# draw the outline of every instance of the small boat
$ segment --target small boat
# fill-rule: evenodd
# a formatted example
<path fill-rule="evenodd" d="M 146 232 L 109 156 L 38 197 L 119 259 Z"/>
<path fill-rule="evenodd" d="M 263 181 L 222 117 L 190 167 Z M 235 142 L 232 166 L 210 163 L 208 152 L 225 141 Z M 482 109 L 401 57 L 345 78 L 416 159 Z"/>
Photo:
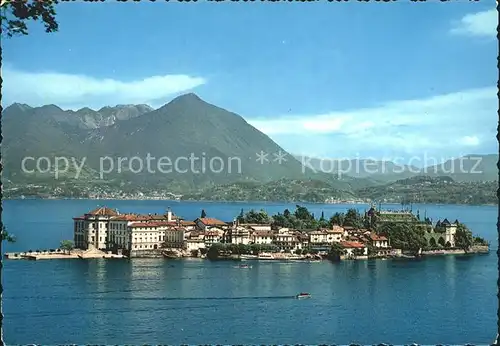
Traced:
<path fill-rule="evenodd" d="M 246 264 L 242 264 L 238 266 L 233 267 L 236 268 L 245 269 L 249 269 L 253 267 L 251 266 Z"/>
<path fill-rule="evenodd" d="M 163 257 L 169 259 L 179 259 L 179 256 L 176 254 L 172 252 L 162 252 Z"/>
<path fill-rule="evenodd" d="M 272 254 L 268 253 L 262 253 L 258 255 L 258 260 L 275 260 L 275 258 Z"/>
<path fill-rule="evenodd" d="M 251 260 L 258 259 L 258 256 L 256 255 L 240 255 L 240 259 L 243 260 Z"/>
<path fill-rule="evenodd" d="M 309 293 L 305 293 L 303 292 L 301 293 L 300 293 L 296 295 L 296 299 L 302 299 L 311 298 L 311 295 Z"/>

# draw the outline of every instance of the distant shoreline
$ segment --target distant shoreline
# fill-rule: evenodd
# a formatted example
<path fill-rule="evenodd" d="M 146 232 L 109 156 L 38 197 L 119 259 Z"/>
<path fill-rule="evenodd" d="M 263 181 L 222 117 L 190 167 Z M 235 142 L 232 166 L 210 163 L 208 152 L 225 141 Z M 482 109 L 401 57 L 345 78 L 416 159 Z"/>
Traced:
<path fill-rule="evenodd" d="M 73 250 L 72 253 L 65 253 L 61 251 L 57 251 L 41 250 L 43 251 L 21 252 L 11 252 L 2 254 L 5 260 L 39 260 L 81 259 L 85 260 L 94 259 L 132 260 L 137 259 L 150 259 L 154 258 L 169 261 L 180 261 L 196 259 L 203 261 L 217 262 L 219 261 L 246 262 L 273 263 L 310 263 L 312 259 L 303 258 L 299 259 L 288 259 L 284 258 L 268 259 L 247 259 L 243 261 L 242 258 L 237 257 L 210 259 L 205 257 L 185 256 L 175 258 L 167 259 L 160 253 L 154 256 L 138 256 L 130 257 L 119 255 L 115 255 L 103 252 L 86 254 L 89 251 L 77 250 Z M 401 255 L 387 256 L 360 256 L 359 258 L 347 259 L 343 259 L 340 261 L 387 260 L 414 260 L 447 256 L 460 256 L 481 255 L 490 254 L 489 246 L 474 246 L 468 253 L 460 249 L 438 250 L 432 250 L 422 251 L 420 256 Z M 313 261 L 337 263 L 324 257 Z"/>
<path fill-rule="evenodd" d="M 197 203 L 236 203 L 240 204 L 259 203 L 265 204 L 274 203 L 283 203 L 287 204 L 292 203 L 299 203 L 323 205 L 362 205 L 369 204 L 372 202 L 349 202 L 337 203 L 315 202 L 311 202 L 300 200 L 283 201 L 277 200 L 265 200 L 261 201 L 257 200 L 249 201 L 242 201 L 234 200 L 236 201 L 220 200 L 187 200 L 177 199 L 155 198 L 91 198 L 59 197 L 55 198 L 33 197 L 21 198 L 18 197 L 14 198 L 3 198 L 3 200 L 99 200 L 122 201 L 132 200 L 133 201 L 165 201 L 174 202 Z M 498 204 L 475 204 L 453 203 L 444 203 L 422 202 L 414 202 L 414 204 L 437 205 L 435 206 L 444 205 L 473 206 L 498 206 Z M 381 205 L 401 205 L 397 202 L 385 202 Z"/>

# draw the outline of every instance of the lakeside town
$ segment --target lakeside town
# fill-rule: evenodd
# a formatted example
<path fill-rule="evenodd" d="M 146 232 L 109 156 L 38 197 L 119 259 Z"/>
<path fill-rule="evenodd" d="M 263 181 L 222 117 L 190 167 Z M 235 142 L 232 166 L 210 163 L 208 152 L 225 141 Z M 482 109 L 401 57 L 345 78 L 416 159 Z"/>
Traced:
<path fill-rule="evenodd" d="M 169 207 L 164 214 L 149 214 L 121 213 L 117 210 L 104 206 L 99 207 L 73 219 L 74 225 L 73 240 L 63 240 L 59 249 L 29 251 L 22 253 L 6 253 L 5 258 L 12 259 L 93 258 L 136 258 L 140 257 L 191 258 L 246 260 L 300 260 L 317 261 L 323 259 L 338 260 L 380 258 L 412 258 L 427 255 L 476 253 L 487 253 L 490 245 L 482 238 L 473 236 L 471 231 L 457 220 L 451 222 L 445 218 L 434 223 L 427 217 L 421 218 L 419 212 L 415 214 L 410 210 L 377 210 L 374 206 L 363 213 L 351 208 L 345 213 L 337 213 L 327 220 L 323 214 L 318 219 L 305 208 L 298 205 L 293 213 L 288 210 L 270 217 L 264 210 L 243 212 L 230 222 L 210 217 L 202 209 L 200 217 L 191 221 L 174 214 Z"/>

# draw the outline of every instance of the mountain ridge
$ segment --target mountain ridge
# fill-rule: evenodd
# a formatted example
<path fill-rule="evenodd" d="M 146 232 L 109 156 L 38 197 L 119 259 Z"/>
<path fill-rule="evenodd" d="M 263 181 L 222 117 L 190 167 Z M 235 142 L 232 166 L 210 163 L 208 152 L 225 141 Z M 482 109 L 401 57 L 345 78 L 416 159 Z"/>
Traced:
<path fill-rule="evenodd" d="M 498 175 L 497 163 L 499 159 L 499 154 L 468 154 L 457 158 L 451 158 L 437 164 L 432 164 L 419 168 L 415 166 L 399 164 L 389 160 L 379 160 L 367 158 L 349 159 L 339 159 L 319 158 L 295 155 L 294 156 L 303 162 L 307 162 L 314 169 L 336 175 L 342 174 L 357 178 L 371 178 L 385 183 L 413 177 L 427 175 L 432 177 L 449 176 L 459 182 L 498 181 Z M 321 166 L 323 162 L 327 162 L 327 169 L 325 169 L 325 165 Z M 370 171 L 367 169 L 369 165 Z"/>
<path fill-rule="evenodd" d="M 103 117 L 95 115 L 92 110 L 83 108 L 79 111 L 65 111 L 54 105 L 32 108 L 15 106 L 7 108 L 4 113 L 5 142 L 2 149 L 6 159 L 5 164 L 6 177 L 14 181 L 28 181 L 36 176 L 20 172 L 20 163 L 27 154 L 34 157 L 57 156 L 84 158 L 88 175 L 96 177 L 96 172 L 101 171 L 102 157 L 119 158 L 145 157 L 149 155 L 162 158 L 184 159 L 193 155 L 201 159 L 192 165 L 190 173 L 175 171 L 164 175 L 148 172 L 134 172 L 130 166 L 120 164 L 106 178 L 110 181 L 152 185 L 178 185 L 179 189 L 191 189 L 241 181 L 266 182 L 281 178 L 299 179 L 314 175 L 318 179 L 330 180 L 336 184 L 350 190 L 349 183 L 339 182 L 326 175 L 313 173 L 310 169 L 303 169 L 302 165 L 269 137 L 252 126 L 239 115 L 204 101 L 195 94 L 191 93 L 176 98 L 155 110 L 144 108 L 142 113 L 135 112 L 133 116 L 117 122 L 110 115 Z M 224 162 L 232 158 L 238 160 L 237 172 L 225 171 L 214 173 L 199 174 L 192 172 L 199 170 L 203 164 L 203 158 L 210 160 L 217 158 Z M 288 157 L 278 164 L 273 155 L 281 151 Z M 266 162 L 258 163 L 256 153 L 267 152 Z M 84 123 L 89 112 L 95 121 L 89 126 Z M 112 108 L 103 107 L 104 111 Z"/>
<path fill-rule="evenodd" d="M 5 109 L 2 115 L 4 128 L 4 144 L 1 149 L 5 159 L 4 177 L 14 184 L 26 184 L 39 182 L 50 184 L 63 180 L 77 184 L 110 184 L 118 187 L 129 184 L 151 188 L 167 189 L 176 193 L 203 190 L 210 192 L 214 187 L 249 182 L 259 185 L 286 179 L 297 182 L 302 180 L 305 186 L 311 186 L 307 181 L 324 181 L 339 195 L 353 196 L 355 191 L 379 186 L 421 174 L 410 172 L 417 167 L 406 166 L 401 175 L 363 173 L 353 174 L 346 173 L 341 176 L 304 167 L 300 159 L 289 153 L 268 136 L 251 125 L 240 115 L 205 101 L 193 92 L 176 97 L 156 110 L 145 104 L 108 106 L 102 107 L 97 111 L 84 107 L 76 111 L 69 110 L 65 111 L 56 105 L 48 105 L 37 107 L 15 103 Z M 42 174 L 28 174 L 21 171 L 20 163 L 27 155 L 35 157 L 45 156 L 49 157 L 62 156 L 85 160 L 80 180 L 73 179 L 74 169 L 54 180 L 50 172 Z M 137 157 L 143 160 L 147 155 L 176 159 L 188 157 L 191 153 L 201 159 L 188 168 L 187 163 L 182 167 L 189 172 L 173 172 L 166 174 L 142 172 L 135 174 L 130 162 L 118 163 L 116 158 L 130 158 Z M 229 172 L 197 174 L 192 171 L 201 170 L 203 157 L 209 160 L 216 157 L 228 163 L 231 158 L 239 158 L 241 162 L 241 172 Z M 486 166 L 493 164 L 494 169 L 488 168 L 489 174 L 474 177 L 479 180 L 485 178 L 499 179 L 496 167 L 495 154 L 491 154 Z M 102 176 L 101 161 L 103 157 L 113 158 L 113 171 Z M 268 154 L 266 162 L 258 163 L 256 154 L 262 151 Z M 467 181 L 467 175 L 451 175 L 457 181 Z M 276 159 L 279 152 L 286 154 L 284 162 L 278 163 Z"/>

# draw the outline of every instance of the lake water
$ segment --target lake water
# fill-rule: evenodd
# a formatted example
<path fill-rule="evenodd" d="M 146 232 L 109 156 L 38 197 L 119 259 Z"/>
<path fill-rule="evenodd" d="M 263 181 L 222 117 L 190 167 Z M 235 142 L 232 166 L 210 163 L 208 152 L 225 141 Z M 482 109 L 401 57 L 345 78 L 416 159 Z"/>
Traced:
<path fill-rule="evenodd" d="M 252 269 L 236 269 L 233 263 L 195 260 L 171 261 L 160 259 L 101 260 L 4 261 L 3 284 L 4 337 L 7 344 L 59 344 L 63 343 L 94 344 L 292 344 L 351 343 L 370 344 L 384 342 L 398 344 L 417 342 L 421 344 L 490 344 L 496 335 L 497 286 L 496 227 L 497 207 L 445 206 L 428 206 L 413 206 L 437 221 L 438 217 L 463 221 L 477 234 L 492 242 L 490 255 L 466 256 L 448 256 L 417 261 L 396 260 L 280 264 L 276 263 L 254 263 Z M 238 215 L 241 209 L 262 208 L 273 214 L 286 208 L 293 209 L 295 205 L 251 203 L 195 203 L 152 201 L 21 200 L 4 202 L 4 221 L 9 231 L 17 236 L 17 244 L 6 244 L 4 251 L 32 250 L 57 247 L 61 239 L 72 239 L 72 218 L 103 204 L 117 208 L 122 212 L 162 213 L 169 205 L 175 214 L 194 220 L 204 208 L 208 216 L 228 221 Z M 305 205 L 318 216 L 324 211 L 326 217 L 353 206 L 341 205 Z M 311 292 L 312 299 L 296 300 L 291 297 L 302 291 Z M 363 211 L 367 206 L 357 206 Z"/>

